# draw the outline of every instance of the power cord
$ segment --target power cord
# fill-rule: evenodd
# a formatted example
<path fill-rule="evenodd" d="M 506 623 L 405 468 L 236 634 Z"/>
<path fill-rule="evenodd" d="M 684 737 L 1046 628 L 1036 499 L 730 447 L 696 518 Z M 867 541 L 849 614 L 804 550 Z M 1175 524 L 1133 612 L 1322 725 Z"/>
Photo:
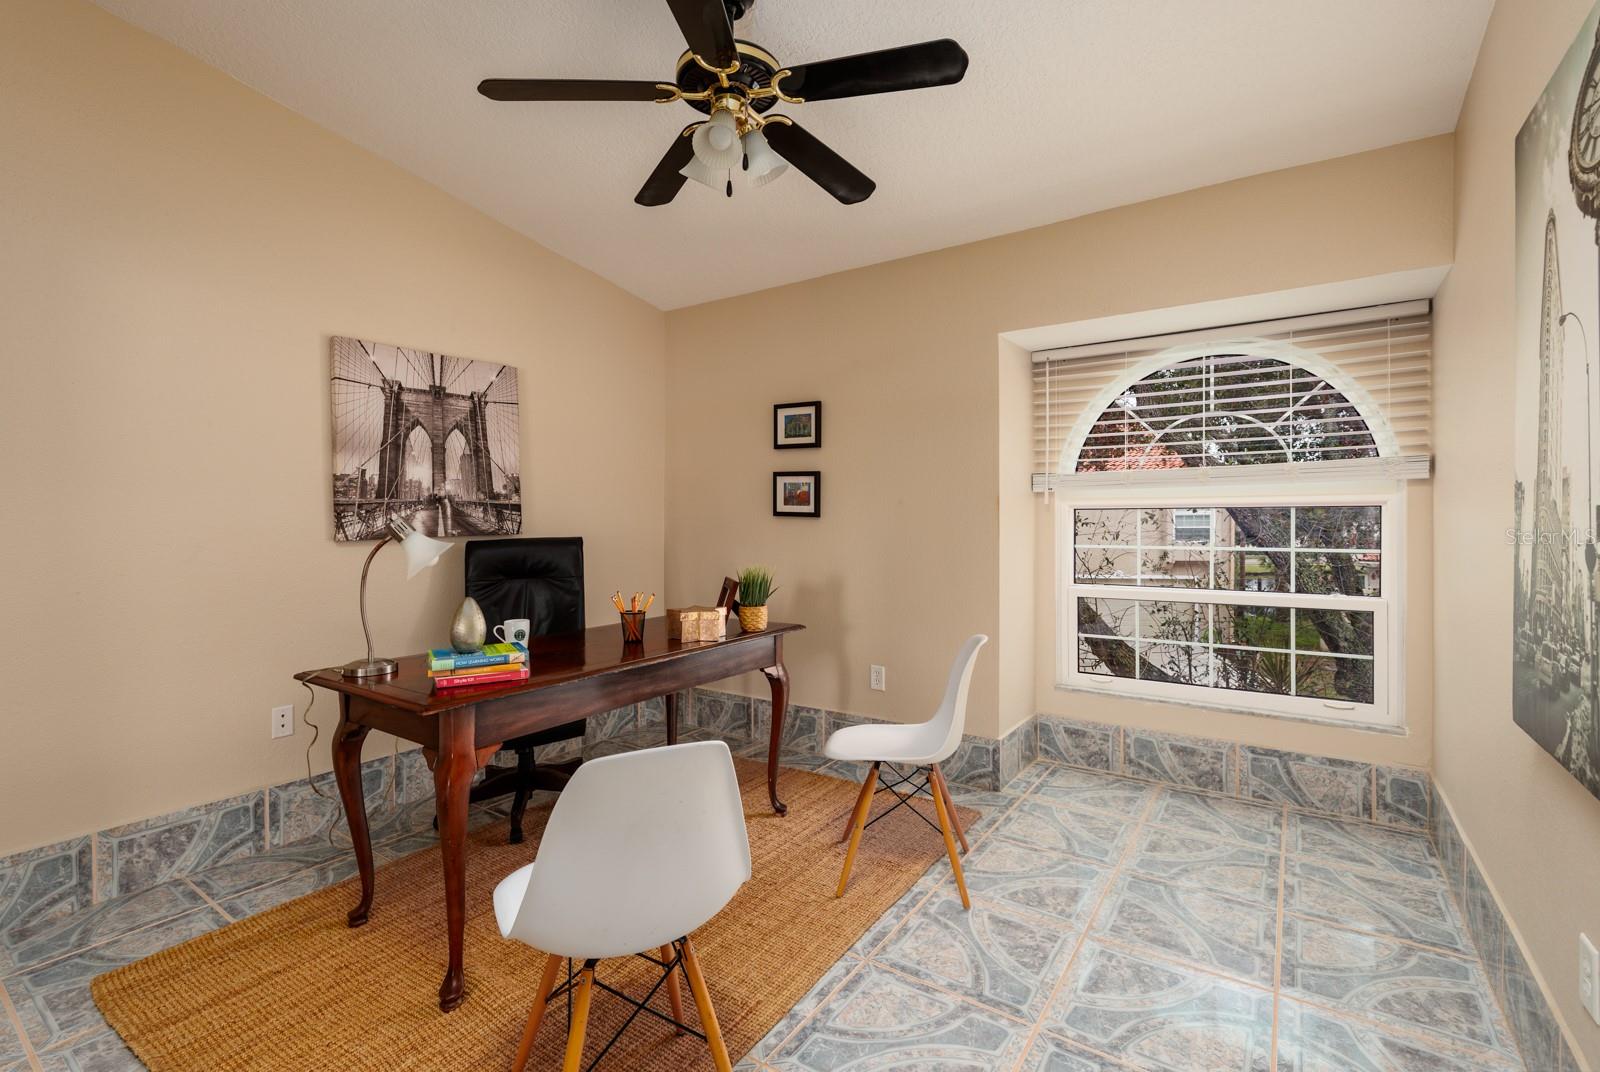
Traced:
<path fill-rule="evenodd" d="M 324 800 L 335 799 L 320 789 L 315 778 L 312 765 L 312 751 L 315 747 L 320 735 L 320 727 L 310 719 L 310 715 L 315 703 L 316 692 L 307 682 L 301 681 L 302 686 L 307 690 L 309 697 L 308 704 L 302 716 L 302 721 L 311 732 L 311 738 L 306 748 L 305 757 L 308 784 L 315 795 Z M 341 845 L 334 840 L 334 834 L 342 822 L 348 825 L 343 815 L 341 801 L 341 811 L 327 831 L 327 840 L 331 847 L 350 847 L 350 844 Z M 399 738 L 393 736 L 392 769 L 397 775 L 398 771 Z"/>
<path fill-rule="evenodd" d="M 302 721 L 311 730 L 311 738 L 306 748 L 305 757 L 308 784 L 316 795 L 324 799 L 331 799 L 318 788 L 313 774 L 311 756 L 320 734 L 320 728 L 310 718 L 311 711 L 315 703 L 316 692 L 307 682 L 301 681 L 309 696 L 308 705 L 302 717 Z"/>

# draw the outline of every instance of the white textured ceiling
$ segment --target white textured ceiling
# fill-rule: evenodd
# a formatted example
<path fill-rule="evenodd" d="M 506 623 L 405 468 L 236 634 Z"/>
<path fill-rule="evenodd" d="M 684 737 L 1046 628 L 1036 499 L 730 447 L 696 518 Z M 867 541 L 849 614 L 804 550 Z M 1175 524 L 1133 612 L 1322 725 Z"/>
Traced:
<path fill-rule="evenodd" d="M 615 77 L 669 81 L 683 42 L 663 0 L 97 0 L 103 8 L 168 40 L 309 118 L 435 184 L 539 242 L 662 308 L 674 308 L 1026 228 L 1230 179 L 1452 130 L 1493 0 L 761 0 L 736 31 L 792 64 L 946 36 L 957 38 L 972 58 L 966 81 L 951 87 L 784 108 L 878 182 L 872 199 L 843 207 L 794 170 L 762 189 L 738 189 L 733 200 L 690 182 L 669 207 L 640 208 L 631 199 L 681 126 L 698 116 L 685 104 L 490 102 L 474 92 L 483 77 Z"/>

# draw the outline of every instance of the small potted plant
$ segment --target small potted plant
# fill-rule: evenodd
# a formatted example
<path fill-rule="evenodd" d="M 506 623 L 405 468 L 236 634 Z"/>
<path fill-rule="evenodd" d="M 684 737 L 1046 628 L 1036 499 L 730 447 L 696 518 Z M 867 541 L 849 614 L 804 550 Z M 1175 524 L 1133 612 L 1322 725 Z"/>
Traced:
<path fill-rule="evenodd" d="M 770 570 L 763 567 L 748 567 L 740 571 L 738 578 L 738 588 L 739 618 L 742 629 L 747 632 L 758 632 L 766 629 L 768 624 L 768 611 L 767 604 L 771 595 L 777 590 L 773 585 L 773 578 Z"/>

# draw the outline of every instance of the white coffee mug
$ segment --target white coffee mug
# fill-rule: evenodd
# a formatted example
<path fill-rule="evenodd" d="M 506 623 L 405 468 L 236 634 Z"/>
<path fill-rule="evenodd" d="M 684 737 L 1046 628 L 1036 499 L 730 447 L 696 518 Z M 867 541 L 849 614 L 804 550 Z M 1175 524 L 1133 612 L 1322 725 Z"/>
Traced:
<path fill-rule="evenodd" d="M 526 644 L 531 633 L 531 621 L 527 619 L 512 619 L 494 627 L 493 633 L 501 642 Z"/>

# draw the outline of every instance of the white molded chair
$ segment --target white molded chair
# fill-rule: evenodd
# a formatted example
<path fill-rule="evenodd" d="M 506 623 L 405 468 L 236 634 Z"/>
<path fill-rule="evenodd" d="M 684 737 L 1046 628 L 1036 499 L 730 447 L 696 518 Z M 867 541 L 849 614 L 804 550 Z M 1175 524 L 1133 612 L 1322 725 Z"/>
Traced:
<path fill-rule="evenodd" d="M 843 897 L 875 793 L 886 789 L 898 799 L 879 819 L 925 792 L 931 796 L 964 907 L 971 908 L 955 841 L 959 838 L 963 852 L 968 848 L 940 765 L 957 749 L 962 737 L 971 676 L 980 649 L 990 638 L 978 633 L 964 642 L 951 668 L 943 701 L 931 720 L 918 724 L 873 724 L 846 727 L 830 735 L 823 752 L 830 759 L 871 764 L 844 836 L 850 840 L 836 896 Z M 880 768 L 887 765 L 896 775 L 896 781 L 878 787 Z M 913 777 L 920 771 L 925 771 L 924 783 L 917 785 Z M 902 795 L 897 786 L 911 783 L 911 792 Z M 900 772 L 899 767 L 912 768 L 909 772 Z"/>
<path fill-rule="evenodd" d="M 496 886 L 493 904 L 502 935 L 549 954 L 513 1069 L 524 1069 L 550 999 L 572 988 L 573 1004 L 563 1072 L 580 1069 L 596 964 L 599 959 L 639 954 L 662 966 L 677 1032 L 684 1033 L 681 998 L 675 973 L 681 967 L 689 982 L 718 1072 L 730 1072 L 731 1065 L 689 934 L 721 910 L 751 875 L 751 858 L 740 793 L 728 746 L 717 740 L 626 753 L 585 762 L 575 773 L 554 807 L 534 862 L 517 870 Z M 557 985 L 557 974 L 568 959 L 583 962 L 576 980 Z"/>

